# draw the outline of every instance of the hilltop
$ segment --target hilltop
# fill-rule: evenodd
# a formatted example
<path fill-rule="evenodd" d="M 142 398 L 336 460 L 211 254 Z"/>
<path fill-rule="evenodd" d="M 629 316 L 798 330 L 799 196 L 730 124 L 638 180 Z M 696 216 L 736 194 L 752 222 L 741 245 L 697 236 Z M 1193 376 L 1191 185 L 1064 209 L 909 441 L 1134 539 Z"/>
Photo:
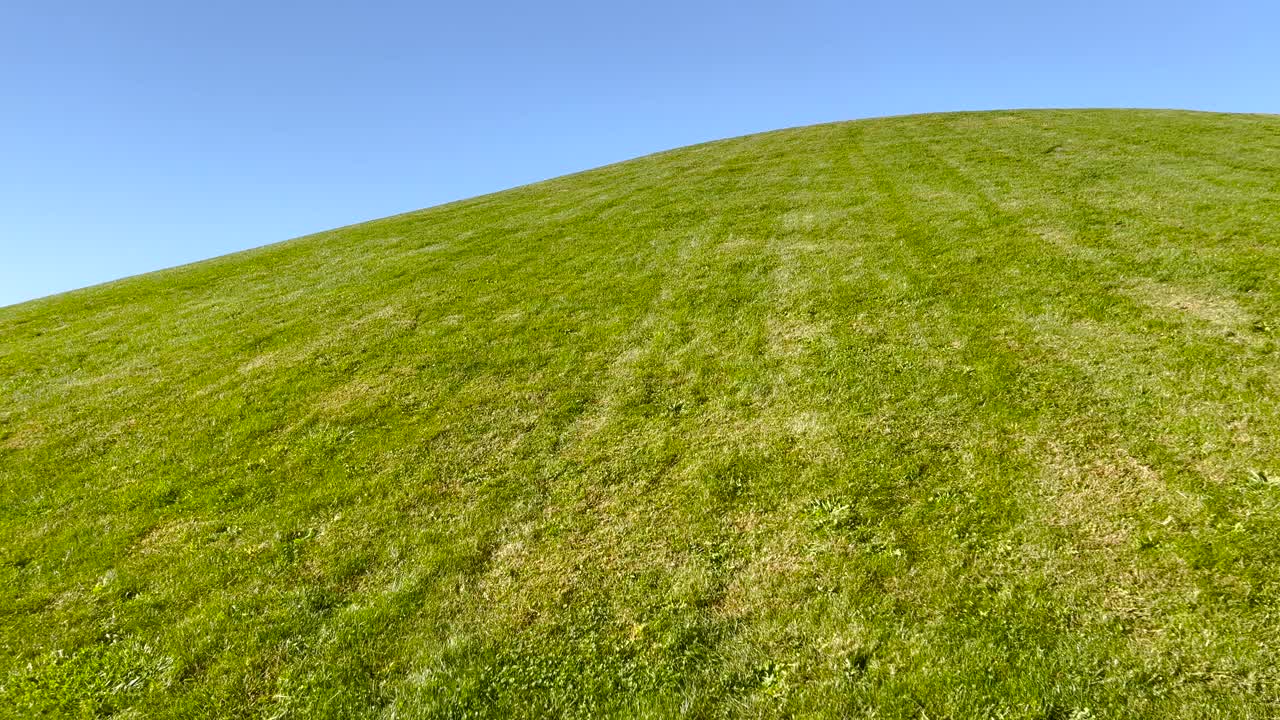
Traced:
<path fill-rule="evenodd" d="M 1280 713 L 1280 352 L 1280 116 L 1100 110 L 966 113 L 876 119 L 777 131 L 683 148 L 511 190 L 0 309 L 0 709 L 15 716 L 394 718 L 419 717 L 1261 717 Z"/>

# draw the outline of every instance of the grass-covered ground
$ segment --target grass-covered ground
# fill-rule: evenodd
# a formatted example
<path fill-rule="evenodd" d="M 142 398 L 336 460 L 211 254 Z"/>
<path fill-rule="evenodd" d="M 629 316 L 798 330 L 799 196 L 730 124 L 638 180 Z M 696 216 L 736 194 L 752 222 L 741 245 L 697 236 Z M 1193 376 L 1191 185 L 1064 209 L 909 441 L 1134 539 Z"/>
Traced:
<path fill-rule="evenodd" d="M 905 117 L 786 130 L 691 147 L 517 189 L 0 310 L 0 711 L 14 716 L 435 718 L 508 717 L 1265 718 L 1280 708 L 1280 117 L 1133 111 L 1035 111 Z"/>

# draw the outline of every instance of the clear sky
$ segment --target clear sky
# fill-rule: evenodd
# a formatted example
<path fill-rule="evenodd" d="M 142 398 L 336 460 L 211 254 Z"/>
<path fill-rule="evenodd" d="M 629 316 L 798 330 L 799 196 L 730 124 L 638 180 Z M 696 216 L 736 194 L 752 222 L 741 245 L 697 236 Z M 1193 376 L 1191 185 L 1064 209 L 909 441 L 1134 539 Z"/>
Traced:
<path fill-rule="evenodd" d="M 178 2 L 7 0 L 0 7 L 0 305 L 500 189 L 686 144 L 788 126 L 888 114 L 1019 107 L 1168 107 L 1280 113 L 1280 4 L 1272 0 L 1059 2 L 916 0 L 864 2 L 466 2 Z"/>

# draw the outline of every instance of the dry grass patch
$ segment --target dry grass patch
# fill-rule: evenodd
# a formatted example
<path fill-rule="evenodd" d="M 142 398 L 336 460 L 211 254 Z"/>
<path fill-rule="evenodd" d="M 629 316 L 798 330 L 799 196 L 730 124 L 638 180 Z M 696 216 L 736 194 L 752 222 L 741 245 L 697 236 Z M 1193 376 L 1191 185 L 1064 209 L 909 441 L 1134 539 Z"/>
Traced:
<path fill-rule="evenodd" d="M 24 450 L 33 448 L 44 442 L 46 426 L 38 422 L 30 421 L 20 425 L 0 441 L 0 449 L 13 450 Z"/>
<path fill-rule="evenodd" d="M 1088 546 L 1099 549 L 1124 547 L 1132 543 L 1136 519 L 1164 512 L 1185 515 L 1197 509 L 1186 496 L 1168 487 L 1156 471 L 1123 449 L 1116 449 L 1106 454 L 1086 459 L 1056 443 L 1046 445 L 1046 459 L 1042 480 L 1047 511 L 1047 521 L 1054 525 L 1079 530 L 1081 538 Z"/>
<path fill-rule="evenodd" d="M 1229 297 L 1194 291 L 1188 288 L 1153 282 L 1137 282 L 1126 288 L 1126 294 L 1147 306 L 1167 314 L 1184 317 L 1209 326 L 1218 334 L 1225 334 L 1233 339 L 1244 342 L 1261 342 L 1249 331 L 1255 319 L 1238 303 Z"/>

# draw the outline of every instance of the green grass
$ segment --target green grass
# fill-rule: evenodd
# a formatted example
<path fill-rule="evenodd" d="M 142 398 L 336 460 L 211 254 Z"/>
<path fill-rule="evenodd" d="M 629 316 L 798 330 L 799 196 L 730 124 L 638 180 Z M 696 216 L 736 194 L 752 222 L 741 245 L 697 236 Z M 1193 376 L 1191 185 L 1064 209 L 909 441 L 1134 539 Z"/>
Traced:
<path fill-rule="evenodd" d="M 1264 718 L 1280 712 L 1280 117 L 1148 111 L 1027 111 L 890 118 L 779 131 L 685 148 L 533 185 L 0 310 L 0 712 L 16 717 L 421 718 L 503 717 Z"/>

